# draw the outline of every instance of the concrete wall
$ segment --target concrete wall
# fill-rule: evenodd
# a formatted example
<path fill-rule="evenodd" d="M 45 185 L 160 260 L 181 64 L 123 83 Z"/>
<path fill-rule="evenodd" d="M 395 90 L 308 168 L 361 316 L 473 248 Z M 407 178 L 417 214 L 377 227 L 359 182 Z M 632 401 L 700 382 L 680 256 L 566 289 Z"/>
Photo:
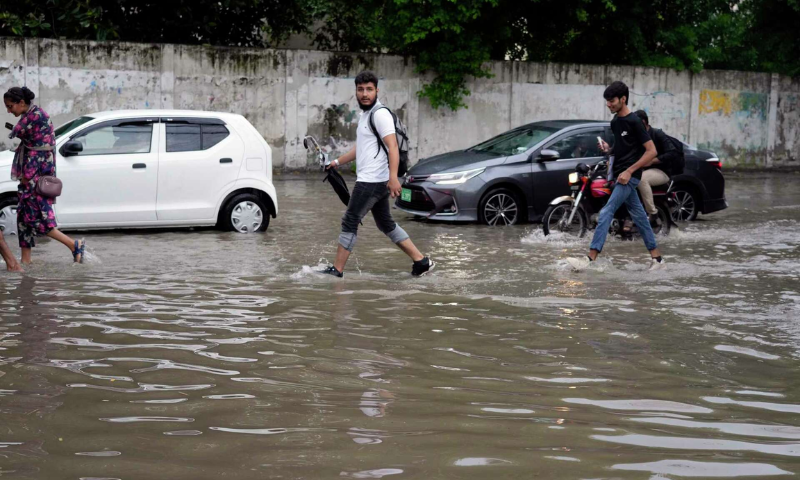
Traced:
<path fill-rule="evenodd" d="M 386 55 L 333 53 L 305 50 L 234 49 L 187 46 L 0 38 L 0 88 L 26 84 L 38 95 L 37 101 L 58 124 L 82 114 L 108 109 L 165 108 L 229 111 L 244 114 L 272 146 L 276 168 L 303 169 L 311 164 L 302 145 L 303 135 L 314 134 L 329 150 L 341 153 L 353 145 L 359 110 L 354 95 L 353 76 L 366 67 L 379 73 L 382 102 L 395 109 L 409 128 L 412 141 L 412 160 L 473 145 L 505 130 L 529 122 L 548 119 L 610 119 L 602 98 L 603 87 L 615 79 L 623 80 L 632 88 L 631 108 L 648 110 L 653 124 L 690 143 L 716 151 L 730 167 L 800 167 L 800 80 L 770 74 L 707 70 L 698 74 L 645 67 L 495 62 L 490 65 L 495 77 L 469 82 L 468 109 L 452 112 L 447 109 L 434 110 L 416 95 L 426 78 L 415 73 L 413 59 Z M 3 135 L 0 145 L 11 145 Z"/>

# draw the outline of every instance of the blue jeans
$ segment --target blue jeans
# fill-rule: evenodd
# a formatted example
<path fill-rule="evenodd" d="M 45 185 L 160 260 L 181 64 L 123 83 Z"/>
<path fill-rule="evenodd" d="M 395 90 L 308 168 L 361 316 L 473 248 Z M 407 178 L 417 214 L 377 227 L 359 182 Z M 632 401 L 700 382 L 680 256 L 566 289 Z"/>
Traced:
<path fill-rule="evenodd" d="M 593 236 L 590 248 L 597 251 L 601 252 L 616 211 L 624 204 L 627 208 L 645 244 L 646 248 L 650 251 L 657 248 L 656 240 L 648 218 L 637 193 L 637 187 L 640 179 L 633 178 L 625 185 L 616 183 L 607 204 L 601 210 L 598 217 L 598 224 Z"/>

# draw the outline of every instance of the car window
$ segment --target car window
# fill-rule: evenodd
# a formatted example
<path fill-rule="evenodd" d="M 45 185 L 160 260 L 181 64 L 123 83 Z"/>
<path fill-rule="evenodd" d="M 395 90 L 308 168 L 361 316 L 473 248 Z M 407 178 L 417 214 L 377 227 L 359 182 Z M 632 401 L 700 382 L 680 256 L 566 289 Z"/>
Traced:
<path fill-rule="evenodd" d="M 55 129 L 54 133 L 56 137 L 57 137 L 93 120 L 93 117 L 83 116 L 70 121 L 63 125 Z"/>
<path fill-rule="evenodd" d="M 173 152 L 196 151 L 202 150 L 201 131 L 200 125 L 188 124 L 166 124 L 166 152 Z"/>
<path fill-rule="evenodd" d="M 117 154 L 150 153 L 153 124 L 125 124 L 123 125 L 110 125 L 91 130 L 72 138 L 72 141 L 77 141 L 83 145 L 83 150 L 77 155 L 82 156 Z"/>
<path fill-rule="evenodd" d="M 222 125 L 202 125 L 202 146 L 203 150 L 209 149 L 223 140 L 229 135 L 228 129 Z"/>
<path fill-rule="evenodd" d="M 557 151 L 560 159 L 568 159 L 594 157 L 598 157 L 603 155 L 598 146 L 597 136 L 602 136 L 602 131 L 591 131 L 587 132 L 582 132 L 564 137 L 545 148 Z"/>
<path fill-rule="evenodd" d="M 493 153 L 502 156 L 512 155 L 522 153 L 526 151 L 557 131 L 557 129 L 537 126 L 519 128 L 499 135 L 467 150 L 471 151 L 489 153 Z"/>
<path fill-rule="evenodd" d="M 230 134 L 227 128 L 222 125 L 208 124 L 172 124 L 168 123 L 166 126 L 166 152 L 173 152 L 198 151 L 209 149 L 223 140 Z"/>

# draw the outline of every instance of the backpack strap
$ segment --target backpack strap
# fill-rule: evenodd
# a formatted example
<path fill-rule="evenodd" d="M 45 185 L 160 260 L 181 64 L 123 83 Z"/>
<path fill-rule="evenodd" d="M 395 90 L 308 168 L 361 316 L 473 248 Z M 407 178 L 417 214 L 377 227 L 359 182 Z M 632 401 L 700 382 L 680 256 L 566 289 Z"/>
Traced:
<path fill-rule="evenodd" d="M 383 108 L 387 109 L 392 114 L 391 110 L 387 107 L 383 105 L 377 109 L 371 111 L 369 115 L 369 125 L 372 132 L 378 140 L 378 144 L 379 148 L 374 158 L 377 158 L 382 149 L 386 154 L 388 159 L 388 150 L 379 134 L 375 125 L 373 116 L 375 112 Z"/>

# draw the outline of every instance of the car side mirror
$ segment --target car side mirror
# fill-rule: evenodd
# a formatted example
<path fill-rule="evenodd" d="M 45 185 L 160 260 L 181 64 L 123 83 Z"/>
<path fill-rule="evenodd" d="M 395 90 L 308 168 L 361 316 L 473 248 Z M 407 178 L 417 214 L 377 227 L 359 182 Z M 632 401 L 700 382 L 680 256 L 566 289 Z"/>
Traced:
<path fill-rule="evenodd" d="M 557 151 L 548 149 L 544 149 L 538 154 L 536 161 L 541 162 L 554 161 L 559 159 L 560 155 Z"/>
<path fill-rule="evenodd" d="M 61 154 L 66 157 L 70 156 L 74 156 L 78 154 L 83 151 L 83 146 L 80 142 L 74 141 L 70 141 L 63 146 L 61 150 Z"/>

